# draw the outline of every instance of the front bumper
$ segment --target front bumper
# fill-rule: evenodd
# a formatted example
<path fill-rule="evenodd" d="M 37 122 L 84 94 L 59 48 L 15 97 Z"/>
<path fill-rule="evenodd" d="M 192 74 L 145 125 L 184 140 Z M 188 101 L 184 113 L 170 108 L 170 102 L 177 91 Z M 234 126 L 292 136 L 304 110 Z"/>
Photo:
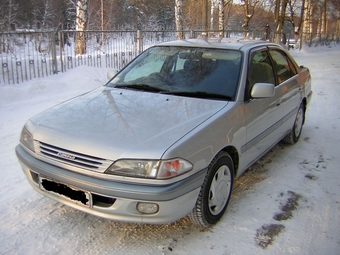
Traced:
<path fill-rule="evenodd" d="M 127 183 L 117 182 L 110 180 L 106 180 L 84 175 L 61 168 L 47 163 L 37 159 L 28 153 L 19 144 L 16 148 L 16 154 L 23 170 L 33 188 L 40 193 L 46 196 L 77 209 L 94 215 L 119 221 L 140 223 L 161 224 L 175 221 L 185 216 L 191 211 L 195 204 L 206 173 L 206 169 L 199 172 L 187 178 L 171 184 L 163 185 L 139 185 Z M 90 193 L 91 201 L 90 206 L 85 206 L 70 200 L 45 191 L 40 188 L 39 181 L 40 177 L 48 178 L 56 182 Z M 143 214 L 136 210 L 137 202 L 148 202 L 158 204 L 159 208 L 158 212 L 154 214 Z"/>

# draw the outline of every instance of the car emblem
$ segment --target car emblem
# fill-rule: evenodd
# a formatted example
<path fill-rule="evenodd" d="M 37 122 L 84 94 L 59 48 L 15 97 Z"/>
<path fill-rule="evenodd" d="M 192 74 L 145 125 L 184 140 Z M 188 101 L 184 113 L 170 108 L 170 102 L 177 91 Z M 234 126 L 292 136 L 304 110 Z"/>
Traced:
<path fill-rule="evenodd" d="M 71 161 L 75 160 L 76 157 L 69 154 L 64 153 L 62 152 L 58 152 L 57 155 L 58 157 L 70 160 L 73 160 Z"/>

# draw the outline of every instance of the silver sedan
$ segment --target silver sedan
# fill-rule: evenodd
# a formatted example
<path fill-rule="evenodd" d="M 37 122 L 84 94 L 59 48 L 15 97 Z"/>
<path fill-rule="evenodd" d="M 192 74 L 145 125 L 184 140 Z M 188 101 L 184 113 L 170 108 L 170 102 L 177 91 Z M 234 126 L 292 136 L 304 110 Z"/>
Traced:
<path fill-rule="evenodd" d="M 280 140 L 293 144 L 299 139 L 305 119 L 306 110 L 311 97 L 311 77 L 308 69 L 298 65 L 288 53 L 278 45 L 267 42 L 244 40 L 231 43 L 229 39 L 215 40 L 192 39 L 165 43 L 149 48 L 119 72 L 104 86 L 56 106 L 28 120 L 22 131 L 20 143 L 16 148 L 16 154 L 29 182 L 35 190 L 46 196 L 83 211 L 99 216 L 119 221 L 162 224 L 174 221 L 188 215 L 192 221 L 204 227 L 209 227 L 220 219 L 226 210 L 232 189 L 233 181 Z"/>

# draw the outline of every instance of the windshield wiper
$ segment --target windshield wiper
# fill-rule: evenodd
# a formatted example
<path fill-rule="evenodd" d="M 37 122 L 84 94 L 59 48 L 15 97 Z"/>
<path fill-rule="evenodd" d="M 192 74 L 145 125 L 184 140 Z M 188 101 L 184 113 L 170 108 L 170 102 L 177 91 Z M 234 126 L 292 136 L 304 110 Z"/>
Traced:
<path fill-rule="evenodd" d="M 152 86 L 145 84 L 119 84 L 114 86 L 116 87 L 114 88 L 119 88 L 130 89 L 146 91 L 153 92 L 162 92 L 167 91 L 167 90 L 157 87 Z"/>
<path fill-rule="evenodd" d="M 171 91 L 168 91 L 164 92 L 161 93 L 165 94 L 169 94 L 181 96 L 192 97 L 202 98 L 211 99 L 219 99 L 228 100 L 232 100 L 232 97 L 227 95 L 223 95 L 214 93 L 203 92 L 197 91 L 198 92 L 182 91 L 175 91 L 169 92 Z"/>

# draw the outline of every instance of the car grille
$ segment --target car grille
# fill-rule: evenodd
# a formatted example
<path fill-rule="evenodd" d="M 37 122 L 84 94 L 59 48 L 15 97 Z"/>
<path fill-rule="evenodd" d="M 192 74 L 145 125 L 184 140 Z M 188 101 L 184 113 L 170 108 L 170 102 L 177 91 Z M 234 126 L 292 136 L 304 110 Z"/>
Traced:
<path fill-rule="evenodd" d="M 38 155 L 42 156 L 55 161 L 57 165 L 61 163 L 92 171 L 99 172 L 103 172 L 114 162 L 112 161 L 97 157 L 91 156 L 76 152 L 68 150 L 48 144 L 42 142 L 36 141 L 35 148 Z"/>

